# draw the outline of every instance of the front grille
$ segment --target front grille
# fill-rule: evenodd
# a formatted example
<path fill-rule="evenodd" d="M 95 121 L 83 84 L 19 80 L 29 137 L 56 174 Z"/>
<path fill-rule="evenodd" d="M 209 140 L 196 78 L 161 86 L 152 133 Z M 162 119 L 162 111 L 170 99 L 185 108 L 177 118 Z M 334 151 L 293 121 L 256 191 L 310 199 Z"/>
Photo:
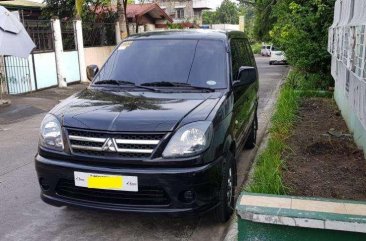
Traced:
<path fill-rule="evenodd" d="M 105 156 L 106 157 L 135 158 L 149 158 L 152 154 L 160 142 L 167 133 L 107 133 L 95 131 L 68 129 L 68 136 L 72 153 L 75 154 L 92 156 L 101 157 Z"/>
<path fill-rule="evenodd" d="M 110 190 L 92 189 L 83 187 L 79 187 L 75 186 L 72 180 L 61 179 L 56 187 L 56 191 L 57 195 L 70 199 L 85 201 L 90 202 L 105 203 L 119 205 L 133 205 L 156 206 L 167 206 L 170 202 L 169 197 L 163 189 L 155 187 L 139 186 L 139 191 L 137 192 L 116 191 Z"/>

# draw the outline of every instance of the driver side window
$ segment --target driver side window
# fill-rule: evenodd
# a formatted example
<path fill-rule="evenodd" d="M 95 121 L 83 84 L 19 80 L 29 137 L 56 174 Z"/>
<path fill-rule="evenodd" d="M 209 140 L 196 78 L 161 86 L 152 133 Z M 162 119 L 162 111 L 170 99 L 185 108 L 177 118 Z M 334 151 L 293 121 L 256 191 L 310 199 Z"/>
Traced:
<path fill-rule="evenodd" d="M 243 39 L 238 38 L 234 39 L 231 39 L 230 44 L 232 60 L 232 68 L 234 81 L 238 79 L 238 75 L 239 69 L 242 66 L 253 66 L 252 60 L 251 57 L 251 52 L 249 48 L 248 50 L 248 45 L 249 45 L 246 39 Z"/>

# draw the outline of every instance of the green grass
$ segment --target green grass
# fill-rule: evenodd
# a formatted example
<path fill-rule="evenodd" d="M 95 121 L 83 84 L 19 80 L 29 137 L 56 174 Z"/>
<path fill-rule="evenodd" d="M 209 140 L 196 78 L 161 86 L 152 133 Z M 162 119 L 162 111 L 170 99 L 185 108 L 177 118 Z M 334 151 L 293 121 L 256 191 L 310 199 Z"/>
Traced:
<path fill-rule="evenodd" d="M 261 43 L 255 43 L 251 45 L 252 50 L 254 54 L 260 54 L 262 45 Z"/>
<path fill-rule="evenodd" d="M 246 190 L 246 191 L 258 193 L 277 194 L 286 194 L 287 188 L 283 185 L 281 172 L 283 164 L 283 161 L 281 157 L 283 151 L 287 148 L 286 143 L 287 138 L 290 136 L 297 116 L 298 105 L 300 96 L 288 83 L 281 90 L 276 106 L 276 110 L 271 120 L 271 126 L 269 130 L 270 136 L 266 148 L 258 157 L 256 165 L 254 170 L 253 177 Z"/>

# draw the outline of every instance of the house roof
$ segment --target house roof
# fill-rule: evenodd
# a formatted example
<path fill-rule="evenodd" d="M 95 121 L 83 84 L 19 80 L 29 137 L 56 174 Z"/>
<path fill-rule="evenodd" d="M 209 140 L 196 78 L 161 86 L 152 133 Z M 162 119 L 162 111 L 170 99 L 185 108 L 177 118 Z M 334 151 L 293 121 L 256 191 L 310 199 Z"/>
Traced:
<path fill-rule="evenodd" d="M 126 13 L 128 18 L 135 18 L 144 15 L 148 13 L 150 15 L 154 18 L 161 19 L 166 19 L 170 22 L 173 22 L 173 19 L 168 15 L 166 13 L 163 9 L 161 9 L 159 5 L 155 3 L 151 3 L 147 4 L 131 4 L 127 5 L 127 8 Z"/>
<path fill-rule="evenodd" d="M 6 7 L 4 8 L 19 9 L 40 9 L 46 6 L 44 5 L 46 4 L 25 0 L 9 0 L 7 1 L 0 1 L 0 5 Z"/>

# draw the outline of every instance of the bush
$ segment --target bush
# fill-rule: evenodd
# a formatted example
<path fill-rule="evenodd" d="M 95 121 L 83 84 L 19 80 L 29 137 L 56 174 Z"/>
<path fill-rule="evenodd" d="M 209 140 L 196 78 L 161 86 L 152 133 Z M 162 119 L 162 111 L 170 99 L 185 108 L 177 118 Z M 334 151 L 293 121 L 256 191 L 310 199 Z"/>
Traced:
<path fill-rule="evenodd" d="M 328 91 L 330 86 L 333 86 L 334 82 L 330 74 L 316 73 L 311 73 L 303 71 L 297 70 L 296 69 L 292 71 L 291 72 L 288 77 L 288 82 L 292 87 L 293 88 L 297 90 L 316 91 L 321 90 Z"/>
<path fill-rule="evenodd" d="M 261 49 L 262 45 L 261 43 L 255 43 L 251 45 L 252 50 L 254 54 L 259 54 L 261 53 Z"/>
<path fill-rule="evenodd" d="M 273 42 L 284 50 L 289 63 L 301 72 L 314 73 L 320 74 L 320 76 L 315 76 L 314 79 L 325 79 L 324 83 L 317 83 L 322 86 L 329 84 L 330 76 L 330 55 L 327 51 L 328 31 L 328 27 L 333 23 L 333 13 L 335 0 L 311 0 L 307 1 L 299 0 L 283 0 L 277 2 L 272 13 L 277 19 L 270 34 L 273 39 Z M 305 77 L 311 82 L 312 76 Z"/>

